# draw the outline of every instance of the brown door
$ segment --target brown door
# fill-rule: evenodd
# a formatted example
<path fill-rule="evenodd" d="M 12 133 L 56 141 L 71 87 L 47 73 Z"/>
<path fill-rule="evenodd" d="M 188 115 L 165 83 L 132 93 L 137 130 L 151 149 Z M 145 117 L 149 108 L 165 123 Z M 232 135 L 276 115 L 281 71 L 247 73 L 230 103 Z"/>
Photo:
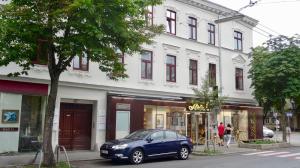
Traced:
<path fill-rule="evenodd" d="M 91 148 L 91 139 L 92 117 L 92 105 L 88 104 L 81 104 L 65 103 L 61 103 L 60 113 L 59 134 L 59 145 L 63 145 L 66 149 L 71 150 L 90 150 Z"/>

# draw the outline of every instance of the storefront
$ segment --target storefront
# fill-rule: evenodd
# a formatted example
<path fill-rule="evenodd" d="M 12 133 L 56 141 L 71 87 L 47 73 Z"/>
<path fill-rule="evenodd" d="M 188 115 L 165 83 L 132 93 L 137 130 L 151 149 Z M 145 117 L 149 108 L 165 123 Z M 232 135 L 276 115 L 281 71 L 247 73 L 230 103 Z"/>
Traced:
<path fill-rule="evenodd" d="M 180 100 L 176 101 L 172 100 L 162 100 L 151 98 L 135 97 L 117 96 L 109 95 L 107 101 L 107 106 L 106 131 L 106 140 L 109 140 L 121 138 L 138 129 L 153 129 L 157 128 L 162 129 L 169 129 L 192 138 L 193 143 L 204 144 L 205 142 L 205 137 L 207 136 L 211 138 L 217 134 L 217 127 L 220 122 L 227 124 L 231 124 L 233 128 L 233 135 L 236 139 L 240 140 L 257 139 L 262 138 L 262 113 L 261 108 L 253 106 L 233 105 L 224 105 L 221 110 L 214 113 L 209 110 L 189 110 L 186 105 L 187 105 L 186 101 Z"/>
<path fill-rule="evenodd" d="M 136 130 L 141 129 L 170 129 L 178 132 L 184 135 L 187 135 L 187 114 L 185 106 L 187 102 L 180 100 L 163 100 L 152 98 L 135 97 L 135 98 L 130 97 L 114 96 L 108 96 L 107 115 L 107 123 L 106 134 L 106 139 L 110 140 L 123 137 Z"/>
<path fill-rule="evenodd" d="M 0 153 L 9 152 L 23 152 L 35 150 L 36 146 L 31 142 L 36 141 L 42 141 L 43 125 L 43 120 L 45 112 L 46 98 L 48 91 L 48 85 L 44 84 L 31 83 L 12 81 L 4 80 L 0 80 L 0 111 L 1 115 L 0 126 L 0 140 L 1 144 L 0 149 Z"/>

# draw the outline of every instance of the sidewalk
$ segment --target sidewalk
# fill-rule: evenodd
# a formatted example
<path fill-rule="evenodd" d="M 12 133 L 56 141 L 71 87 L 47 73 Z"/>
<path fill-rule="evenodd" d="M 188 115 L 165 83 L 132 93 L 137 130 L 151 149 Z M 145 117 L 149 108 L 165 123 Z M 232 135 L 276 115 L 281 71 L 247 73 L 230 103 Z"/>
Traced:
<path fill-rule="evenodd" d="M 0 168 L 13 166 L 22 165 L 32 164 L 33 158 L 34 160 L 35 153 L 14 153 L 16 154 L 8 155 L 4 155 L 6 156 L 0 155 Z M 68 156 L 70 161 L 86 160 L 90 160 L 101 159 L 98 151 L 68 151 Z M 60 160 L 66 160 L 65 156 L 63 152 L 61 152 L 60 155 Z M 40 154 L 36 160 L 35 164 L 38 164 L 40 159 Z"/>
<path fill-rule="evenodd" d="M 238 145 L 239 144 L 233 143 L 235 144 L 230 144 L 229 148 L 228 148 L 225 146 L 220 146 L 216 145 L 215 148 L 215 150 L 218 152 L 216 153 L 223 154 L 228 154 L 243 153 L 257 151 L 256 149 L 243 148 L 239 148 Z M 205 145 L 200 145 L 196 146 L 195 144 L 193 154 L 198 155 L 204 154 L 204 151 L 206 147 Z M 212 145 L 209 146 L 211 151 L 213 151 L 213 149 L 214 149 Z"/>

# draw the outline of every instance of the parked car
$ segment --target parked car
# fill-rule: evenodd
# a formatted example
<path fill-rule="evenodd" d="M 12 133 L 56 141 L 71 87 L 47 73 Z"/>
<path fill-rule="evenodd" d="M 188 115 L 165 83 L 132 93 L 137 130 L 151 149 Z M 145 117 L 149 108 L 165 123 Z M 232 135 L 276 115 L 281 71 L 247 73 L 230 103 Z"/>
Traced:
<path fill-rule="evenodd" d="M 145 159 L 158 158 L 165 156 L 177 156 L 179 159 L 184 160 L 188 159 L 189 155 L 193 151 L 193 146 L 190 138 L 188 138 L 173 131 L 167 130 L 149 129 L 151 130 L 139 130 L 129 135 L 122 139 L 112 140 L 114 141 L 105 142 L 100 148 L 100 156 L 107 159 L 112 159 L 113 161 L 118 160 L 127 159 L 133 164 L 138 164 L 142 163 Z"/>
<path fill-rule="evenodd" d="M 274 131 L 264 126 L 263 127 L 263 136 L 265 137 L 272 138 L 274 135 Z"/>

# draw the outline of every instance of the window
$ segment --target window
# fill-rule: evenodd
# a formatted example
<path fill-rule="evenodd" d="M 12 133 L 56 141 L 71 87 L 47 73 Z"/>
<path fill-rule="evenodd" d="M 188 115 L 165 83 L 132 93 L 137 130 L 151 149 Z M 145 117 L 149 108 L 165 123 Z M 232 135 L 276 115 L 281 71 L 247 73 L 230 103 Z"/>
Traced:
<path fill-rule="evenodd" d="M 37 53 L 36 55 L 32 60 L 33 63 L 36 64 L 46 65 L 48 62 L 48 58 L 47 54 L 48 52 L 48 42 L 47 40 L 39 39 L 38 38 L 37 47 Z"/>
<path fill-rule="evenodd" d="M 176 140 L 177 138 L 177 133 L 172 131 L 165 131 L 166 139 L 172 140 Z"/>
<path fill-rule="evenodd" d="M 166 80 L 169 82 L 176 82 L 176 58 L 175 56 L 167 55 L 166 66 Z"/>
<path fill-rule="evenodd" d="M 119 55 L 118 53 L 118 59 L 119 63 L 125 64 L 124 63 L 124 54 L 120 53 Z"/>
<path fill-rule="evenodd" d="M 189 38 L 195 40 L 197 40 L 197 19 L 192 17 L 189 17 L 189 21 L 188 26 L 189 24 L 190 33 Z"/>
<path fill-rule="evenodd" d="M 243 49 L 242 37 L 242 33 L 237 31 L 234 31 L 234 48 L 235 50 L 239 50 L 242 51 Z"/>
<path fill-rule="evenodd" d="M 89 65 L 89 63 L 88 58 L 86 53 L 85 53 L 81 56 L 75 56 L 73 60 L 73 69 L 76 70 L 88 71 Z"/>
<path fill-rule="evenodd" d="M 197 85 L 197 74 L 198 76 L 197 71 L 197 61 L 195 60 L 190 60 L 189 67 L 189 79 L 190 79 L 189 83 L 193 85 Z"/>
<path fill-rule="evenodd" d="M 209 36 L 208 39 L 209 37 L 208 42 L 210 44 L 215 45 L 215 25 L 210 23 L 208 25 L 208 34 Z"/>
<path fill-rule="evenodd" d="M 153 24 L 153 6 L 148 6 L 146 10 L 147 10 L 146 15 L 147 26 L 152 26 Z"/>
<path fill-rule="evenodd" d="M 141 78 L 144 79 L 152 79 L 152 52 L 150 51 L 143 51 L 141 57 Z"/>
<path fill-rule="evenodd" d="M 243 84 L 243 69 L 239 68 L 236 68 L 235 76 L 236 82 L 236 89 L 239 90 L 243 90 L 244 89 Z"/>
<path fill-rule="evenodd" d="M 214 64 L 210 63 L 209 66 L 209 86 L 212 87 L 216 86 L 216 64 Z"/>
<path fill-rule="evenodd" d="M 176 35 L 176 12 L 169 10 L 167 10 L 167 32 L 171 34 Z"/>
<path fill-rule="evenodd" d="M 159 131 L 154 133 L 151 135 L 151 138 L 154 140 L 160 140 L 164 139 L 164 132 L 163 131 Z"/>

